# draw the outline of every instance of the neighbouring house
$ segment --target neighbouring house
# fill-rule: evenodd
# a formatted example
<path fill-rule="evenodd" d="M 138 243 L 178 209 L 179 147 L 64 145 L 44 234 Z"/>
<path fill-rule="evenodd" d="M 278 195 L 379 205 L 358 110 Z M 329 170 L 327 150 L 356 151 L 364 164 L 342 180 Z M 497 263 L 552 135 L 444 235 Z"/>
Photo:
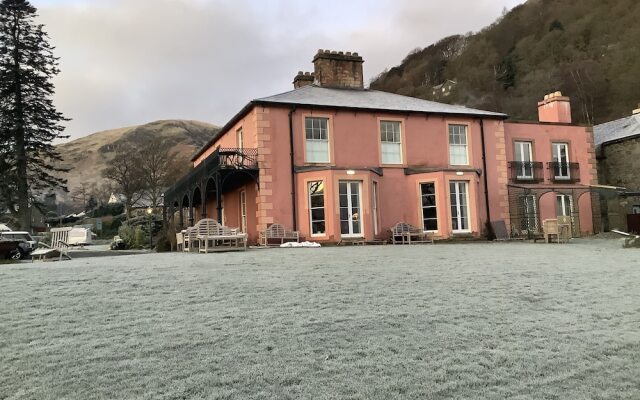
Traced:
<path fill-rule="evenodd" d="M 612 210 L 611 214 L 619 217 L 610 222 L 610 227 L 640 233 L 640 104 L 637 109 L 629 116 L 616 120 L 594 126 L 594 136 L 598 161 L 599 183 L 612 186 L 623 188 L 619 200 L 614 198 L 604 205 Z"/>
<path fill-rule="evenodd" d="M 226 225 L 241 228 L 254 243 L 259 232 L 274 222 L 298 231 L 308 240 L 327 242 L 383 238 L 395 223 L 405 221 L 433 234 L 435 238 L 476 237 L 486 234 L 487 221 L 503 220 L 514 234 L 539 230 L 542 219 L 565 215 L 573 217 L 576 234 L 592 232 L 590 184 L 595 183 L 596 171 L 591 129 L 571 124 L 569 99 L 556 93 L 539 103 L 540 122 L 507 121 L 507 115 L 454 105 L 445 104 L 363 88 L 363 58 L 356 53 L 321 50 L 313 58 L 314 73 L 299 72 L 294 79 L 294 90 L 250 101 L 192 158 L 194 169 L 165 192 L 165 214 L 180 226 L 190 226 L 203 217 L 215 218 Z"/>
<path fill-rule="evenodd" d="M 432 96 L 437 98 L 448 97 L 457 84 L 457 82 L 452 80 L 448 80 L 438 85 L 433 86 L 432 89 Z"/>

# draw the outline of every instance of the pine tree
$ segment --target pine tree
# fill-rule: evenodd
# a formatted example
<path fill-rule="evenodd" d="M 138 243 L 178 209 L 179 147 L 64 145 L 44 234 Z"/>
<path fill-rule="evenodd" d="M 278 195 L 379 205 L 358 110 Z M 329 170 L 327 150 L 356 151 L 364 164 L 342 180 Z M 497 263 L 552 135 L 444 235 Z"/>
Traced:
<path fill-rule="evenodd" d="M 54 93 L 53 77 L 59 73 L 58 60 L 53 53 L 54 48 L 48 43 L 48 36 L 43 30 L 43 25 L 35 24 L 36 10 L 27 0 L 1 0 L 0 5 L 0 177 L 0 206 L 11 211 L 22 229 L 30 229 L 29 206 L 39 206 L 38 198 L 42 192 L 52 189 L 65 189 L 66 181 L 59 176 L 64 170 L 55 166 L 61 159 L 51 142 L 57 138 L 66 138 L 62 134 L 64 127 L 60 124 L 67 120 L 54 106 L 51 98 Z"/>

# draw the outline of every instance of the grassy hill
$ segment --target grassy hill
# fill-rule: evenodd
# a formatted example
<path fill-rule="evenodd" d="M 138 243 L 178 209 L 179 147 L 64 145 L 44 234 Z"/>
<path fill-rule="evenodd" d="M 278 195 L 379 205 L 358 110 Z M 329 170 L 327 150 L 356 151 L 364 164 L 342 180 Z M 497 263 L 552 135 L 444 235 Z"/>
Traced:
<path fill-rule="evenodd" d="M 64 161 L 63 165 L 71 169 L 65 176 L 68 181 L 68 188 L 72 191 L 82 182 L 89 184 L 103 182 L 102 171 L 106 169 L 115 154 L 115 149 L 120 146 L 128 146 L 143 143 L 150 138 L 159 136 L 174 144 L 174 150 L 179 161 L 191 156 L 196 150 L 202 146 L 218 131 L 219 127 L 202 122 L 182 120 L 164 120 L 143 125 L 110 130 L 96 133 L 56 146 Z"/>
<path fill-rule="evenodd" d="M 548 92 L 559 90 L 572 98 L 573 118 L 575 122 L 600 123 L 630 114 L 640 100 L 640 3 L 636 0 L 530 0 L 500 17 L 496 22 L 475 34 L 451 36 L 425 48 L 413 50 L 400 65 L 383 72 L 371 82 L 371 88 L 449 103 L 457 103 L 489 110 L 506 112 L 516 118 L 533 119 L 537 118 L 536 103 Z M 440 90 L 434 93 L 433 87 L 449 80 L 457 82 L 450 94 L 445 97 Z"/>

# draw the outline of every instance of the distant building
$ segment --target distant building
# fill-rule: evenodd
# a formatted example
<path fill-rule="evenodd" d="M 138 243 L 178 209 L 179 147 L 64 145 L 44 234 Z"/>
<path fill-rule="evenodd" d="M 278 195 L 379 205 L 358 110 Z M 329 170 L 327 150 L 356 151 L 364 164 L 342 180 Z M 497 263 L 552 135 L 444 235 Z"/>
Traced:
<path fill-rule="evenodd" d="M 640 104 L 638 109 L 634 110 L 631 115 L 620 119 L 594 126 L 594 138 L 597 151 L 599 183 L 624 188 L 621 214 L 621 220 L 613 227 L 640 233 Z"/>
<path fill-rule="evenodd" d="M 457 82 L 452 80 L 448 80 L 443 83 L 432 87 L 432 96 L 438 98 L 448 97 L 457 84 Z"/>

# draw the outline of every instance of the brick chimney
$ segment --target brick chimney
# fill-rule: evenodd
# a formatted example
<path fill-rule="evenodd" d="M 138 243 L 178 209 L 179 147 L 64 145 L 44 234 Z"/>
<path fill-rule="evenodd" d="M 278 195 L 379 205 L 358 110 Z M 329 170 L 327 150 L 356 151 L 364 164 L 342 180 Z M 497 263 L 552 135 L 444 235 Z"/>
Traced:
<path fill-rule="evenodd" d="M 294 87 L 296 89 L 312 84 L 313 84 L 314 80 L 314 74 L 309 72 L 305 72 L 299 71 L 297 75 L 295 77 L 293 81 Z"/>
<path fill-rule="evenodd" d="M 313 58 L 314 68 L 315 84 L 322 87 L 335 88 L 364 89 L 363 80 L 363 59 L 357 53 L 345 52 L 347 53 L 320 49 Z"/>
<path fill-rule="evenodd" d="M 572 123 L 571 115 L 570 98 L 562 95 L 560 91 L 555 92 L 544 96 L 544 101 L 538 102 L 539 122 L 565 123 Z"/>

